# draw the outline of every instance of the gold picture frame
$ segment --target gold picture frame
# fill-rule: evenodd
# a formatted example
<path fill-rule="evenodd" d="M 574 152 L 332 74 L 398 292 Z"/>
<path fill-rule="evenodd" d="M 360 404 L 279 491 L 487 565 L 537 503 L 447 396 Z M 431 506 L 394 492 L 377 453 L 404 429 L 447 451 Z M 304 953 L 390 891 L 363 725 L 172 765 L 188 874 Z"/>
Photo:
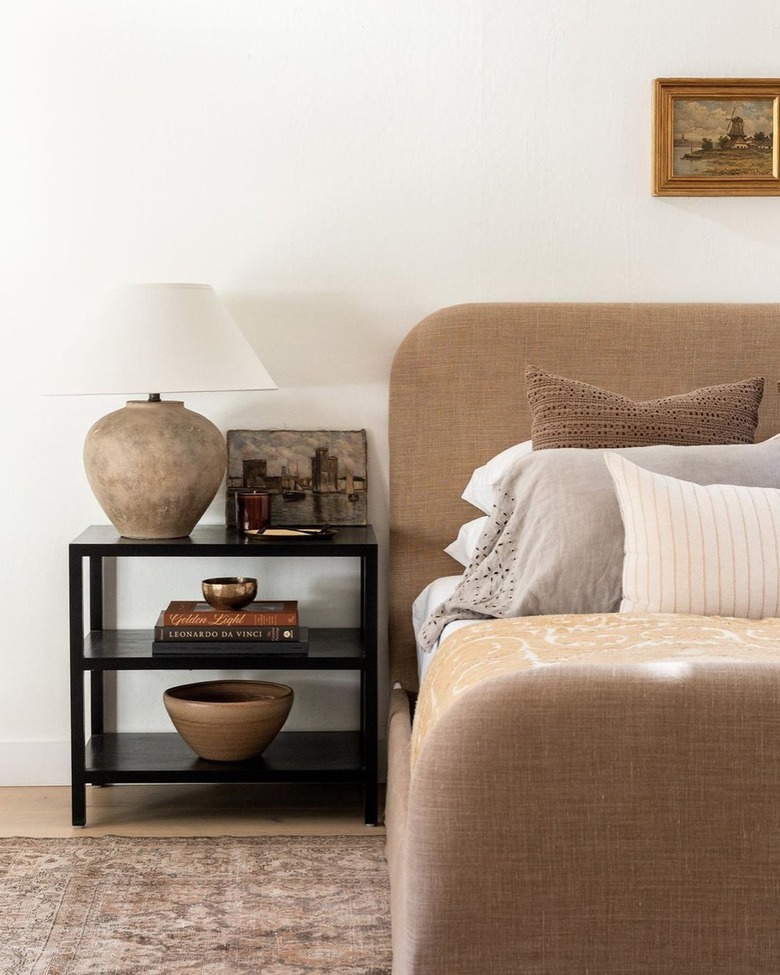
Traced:
<path fill-rule="evenodd" d="M 655 80 L 653 194 L 658 196 L 780 196 L 780 171 L 776 136 L 780 101 L 780 79 L 676 79 L 664 78 Z"/>

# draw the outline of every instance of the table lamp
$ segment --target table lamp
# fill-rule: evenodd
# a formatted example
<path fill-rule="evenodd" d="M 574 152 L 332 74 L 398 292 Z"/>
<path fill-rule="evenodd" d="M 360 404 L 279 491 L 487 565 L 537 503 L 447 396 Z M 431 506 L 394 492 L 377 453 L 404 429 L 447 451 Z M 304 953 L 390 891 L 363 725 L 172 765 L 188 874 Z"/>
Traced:
<path fill-rule="evenodd" d="M 88 481 L 101 507 L 122 536 L 140 539 L 162 539 L 188 536 L 217 493 L 225 472 L 226 450 L 223 435 L 211 421 L 185 407 L 182 401 L 161 399 L 161 393 L 273 389 L 278 388 L 210 285 L 200 284 L 138 284 L 115 290 L 102 308 L 98 333 L 80 342 L 73 356 L 74 373 L 59 394 L 129 394 L 148 391 L 148 400 L 134 400 L 97 421 L 88 432 L 84 448 L 84 462 Z"/>

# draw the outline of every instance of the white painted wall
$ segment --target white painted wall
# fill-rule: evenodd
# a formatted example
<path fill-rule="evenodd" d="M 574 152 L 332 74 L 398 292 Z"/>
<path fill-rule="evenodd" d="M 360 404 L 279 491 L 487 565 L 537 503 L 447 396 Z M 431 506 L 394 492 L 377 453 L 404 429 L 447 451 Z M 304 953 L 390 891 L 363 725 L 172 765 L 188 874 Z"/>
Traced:
<path fill-rule="evenodd" d="M 654 199 L 650 193 L 652 79 L 659 76 L 777 76 L 780 14 L 775 0 L 750 0 L 737 10 L 726 0 L 662 0 L 646 6 L 615 0 L 548 0 L 544 4 L 502 0 L 298 0 L 294 3 L 235 0 L 10 0 L 0 3 L 0 307 L 5 351 L 1 367 L 3 478 L 0 487 L 2 630 L 0 637 L 0 784 L 67 782 L 68 691 L 66 546 L 87 524 L 106 521 L 89 490 L 79 456 L 90 423 L 122 402 L 110 397 L 42 399 L 35 393 L 37 371 L 51 341 L 74 320 L 73 292 L 112 281 L 207 281 L 216 286 L 281 388 L 278 392 L 187 396 L 186 402 L 226 430 L 233 427 L 366 428 L 370 439 L 371 514 L 387 552 L 386 386 L 393 349 L 416 321 L 439 306 L 474 300 L 777 300 L 780 199 Z M 121 626 L 146 626 L 174 587 L 184 599 L 216 565 L 124 569 L 117 613 Z M 120 727 L 168 730 L 159 693 L 180 674 L 123 678 L 117 706 Z M 301 728 L 322 720 L 355 721 L 351 692 L 343 686 L 306 686 L 295 720 Z M 319 622 L 339 609 L 312 571 L 300 578 L 290 569 L 260 584 L 309 602 Z M 205 517 L 222 520 L 220 498 Z"/>

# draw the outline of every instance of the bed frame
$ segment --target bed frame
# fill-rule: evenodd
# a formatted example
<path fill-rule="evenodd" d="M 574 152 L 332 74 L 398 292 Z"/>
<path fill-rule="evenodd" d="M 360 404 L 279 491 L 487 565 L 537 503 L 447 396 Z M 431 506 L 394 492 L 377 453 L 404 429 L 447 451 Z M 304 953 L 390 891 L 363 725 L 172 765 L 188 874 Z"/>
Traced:
<path fill-rule="evenodd" d="M 523 374 L 528 363 L 644 400 L 759 375 L 767 379 L 757 440 L 780 432 L 780 304 L 497 304 L 458 305 L 435 313 L 414 328 L 395 354 L 390 387 L 391 588 L 390 597 L 390 751 L 386 818 L 392 886 L 394 975 L 580 975 L 727 975 L 780 972 L 780 671 L 770 666 L 707 665 L 682 678 L 659 679 L 636 667 L 605 675 L 584 667 L 494 679 L 464 694 L 429 735 L 412 777 L 409 767 L 411 711 L 418 678 L 409 606 L 430 579 L 459 571 L 443 549 L 477 512 L 459 498 L 472 470 L 509 445 L 531 437 Z"/>

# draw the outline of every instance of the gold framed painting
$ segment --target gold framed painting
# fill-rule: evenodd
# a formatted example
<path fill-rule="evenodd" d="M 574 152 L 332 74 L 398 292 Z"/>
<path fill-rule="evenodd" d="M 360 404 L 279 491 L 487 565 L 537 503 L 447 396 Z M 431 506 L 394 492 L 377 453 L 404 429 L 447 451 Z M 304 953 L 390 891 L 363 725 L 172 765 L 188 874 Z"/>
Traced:
<path fill-rule="evenodd" d="M 775 140 L 780 100 L 780 79 L 664 79 L 655 80 L 654 123 L 654 196 L 780 196 L 780 168 L 778 164 L 778 146 Z"/>

